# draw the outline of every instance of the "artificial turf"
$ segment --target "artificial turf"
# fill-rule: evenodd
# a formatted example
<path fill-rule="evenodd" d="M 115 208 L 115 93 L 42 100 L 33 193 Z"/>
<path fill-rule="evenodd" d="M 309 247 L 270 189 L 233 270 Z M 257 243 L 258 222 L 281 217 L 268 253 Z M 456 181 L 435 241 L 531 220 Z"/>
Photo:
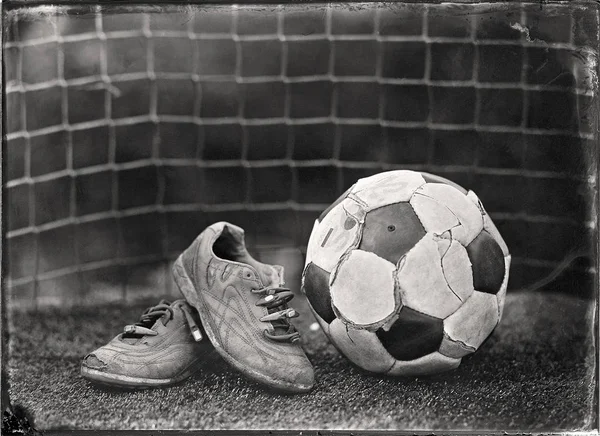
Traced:
<path fill-rule="evenodd" d="M 140 391 L 113 390 L 94 386 L 79 376 L 79 361 L 86 353 L 107 342 L 127 324 L 136 320 L 148 304 L 114 305 L 74 310 L 54 310 L 11 314 L 8 368 L 11 402 L 25 407 L 34 418 L 34 426 L 39 429 L 356 429 L 518 430 L 545 431 L 590 430 L 597 427 L 595 390 L 596 354 L 593 331 L 595 303 L 557 293 L 508 293 L 503 320 L 487 342 L 472 356 L 465 358 L 458 370 L 427 378 L 400 379 L 368 374 L 354 367 L 330 345 L 321 331 L 310 328 L 314 321 L 300 298 L 297 304 L 304 313 L 296 323 L 302 334 L 302 343 L 315 369 L 317 384 L 310 393 L 303 395 L 282 395 L 268 391 L 241 376 L 217 356 L 206 362 L 204 370 L 176 386 Z"/>

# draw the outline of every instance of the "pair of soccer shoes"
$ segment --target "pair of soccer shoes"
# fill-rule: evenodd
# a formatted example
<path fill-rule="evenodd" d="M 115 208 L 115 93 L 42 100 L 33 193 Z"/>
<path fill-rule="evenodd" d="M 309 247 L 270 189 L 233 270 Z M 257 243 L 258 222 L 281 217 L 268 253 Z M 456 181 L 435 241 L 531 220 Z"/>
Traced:
<path fill-rule="evenodd" d="M 299 393 L 309 391 L 314 383 L 314 371 L 299 342 L 300 335 L 289 320 L 299 315 L 286 304 L 293 298 L 292 292 L 284 286 L 283 267 L 260 263 L 248 253 L 244 241 L 244 230 L 225 221 L 208 226 L 177 259 L 173 268 L 174 278 L 185 299 L 171 303 L 163 300 L 157 305 L 146 310 L 136 324 L 126 326 L 122 333 L 84 358 L 81 367 L 82 376 L 94 382 L 116 386 L 144 388 L 169 385 L 180 381 L 200 370 L 214 349 L 232 366 L 247 376 L 277 390 Z"/>

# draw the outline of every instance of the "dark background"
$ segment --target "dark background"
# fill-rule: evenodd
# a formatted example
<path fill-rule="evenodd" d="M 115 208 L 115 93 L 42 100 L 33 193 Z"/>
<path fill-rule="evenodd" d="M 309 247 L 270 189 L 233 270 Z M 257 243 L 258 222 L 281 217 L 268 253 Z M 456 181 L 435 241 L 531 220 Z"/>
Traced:
<path fill-rule="evenodd" d="M 48 7 L 45 14 L 5 10 L 4 57 L 5 103 L 4 177 L 5 261 L 9 306 L 29 308 L 128 300 L 162 294 L 177 295 L 170 277 L 170 263 L 203 228 L 224 219 L 246 228 L 248 245 L 261 260 L 286 265 L 289 285 L 297 291 L 308 237 L 316 215 L 357 179 L 386 169 L 405 168 L 437 173 L 475 191 L 501 231 L 513 255 L 509 290 L 526 289 L 558 268 L 565 267 L 551 289 L 578 295 L 593 296 L 596 230 L 595 200 L 596 166 L 596 83 L 597 15 L 588 8 L 515 4 L 508 6 L 480 5 L 445 7 L 424 4 L 373 6 L 204 7 L 115 9 Z"/>

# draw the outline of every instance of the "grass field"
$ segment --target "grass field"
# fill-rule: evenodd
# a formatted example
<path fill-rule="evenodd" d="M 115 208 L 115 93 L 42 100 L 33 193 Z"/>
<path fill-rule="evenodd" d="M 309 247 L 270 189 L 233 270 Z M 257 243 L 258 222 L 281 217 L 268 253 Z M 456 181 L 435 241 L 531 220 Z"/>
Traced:
<path fill-rule="evenodd" d="M 313 391 L 300 397 L 272 393 L 242 377 L 217 356 L 208 361 L 203 371 L 174 387 L 142 391 L 121 391 L 97 388 L 79 376 L 80 359 L 88 352 L 108 341 L 128 323 L 135 321 L 148 304 L 97 307 L 71 311 L 59 310 L 13 314 L 10 318 L 10 358 L 8 362 L 12 403 L 24 406 L 34 418 L 34 426 L 39 429 L 347 429 L 530 430 L 590 430 L 597 426 L 594 392 L 595 354 L 593 334 L 594 302 L 552 293 L 509 293 L 502 323 L 477 353 L 463 360 L 462 365 L 453 372 L 428 378 L 402 379 L 369 375 L 354 367 L 329 344 L 321 331 L 312 329 L 313 320 L 300 297 L 297 303 L 303 314 L 297 322 L 305 349 L 315 367 L 317 383 Z"/>

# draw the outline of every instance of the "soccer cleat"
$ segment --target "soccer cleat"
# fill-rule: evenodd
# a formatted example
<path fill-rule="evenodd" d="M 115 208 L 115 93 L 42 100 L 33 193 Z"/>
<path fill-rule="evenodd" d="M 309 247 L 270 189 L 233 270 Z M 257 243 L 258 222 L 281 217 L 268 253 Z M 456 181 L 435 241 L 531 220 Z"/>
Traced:
<path fill-rule="evenodd" d="M 207 227 L 176 260 L 173 270 L 175 280 L 188 302 L 197 309 L 207 334 L 216 349 L 227 362 L 247 376 L 278 390 L 297 393 L 309 391 L 314 383 L 314 372 L 311 364 L 300 346 L 299 334 L 289 320 L 299 315 L 295 310 L 287 307 L 287 302 L 293 298 L 292 291 L 283 287 L 283 266 L 269 265 L 258 262 L 246 251 L 243 228 L 224 222 L 220 222 Z"/>
<path fill-rule="evenodd" d="M 208 340 L 203 340 L 203 331 L 197 312 L 183 300 L 178 300 L 172 303 L 162 300 L 158 305 L 148 308 L 137 323 L 125 327 L 123 331 L 108 343 L 89 354 L 82 360 L 81 373 L 83 377 L 93 382 L 121 387 L 144 388 L 169 385 L 183 380 L 201 368 L 201 364 L 214 349 Z"/>

